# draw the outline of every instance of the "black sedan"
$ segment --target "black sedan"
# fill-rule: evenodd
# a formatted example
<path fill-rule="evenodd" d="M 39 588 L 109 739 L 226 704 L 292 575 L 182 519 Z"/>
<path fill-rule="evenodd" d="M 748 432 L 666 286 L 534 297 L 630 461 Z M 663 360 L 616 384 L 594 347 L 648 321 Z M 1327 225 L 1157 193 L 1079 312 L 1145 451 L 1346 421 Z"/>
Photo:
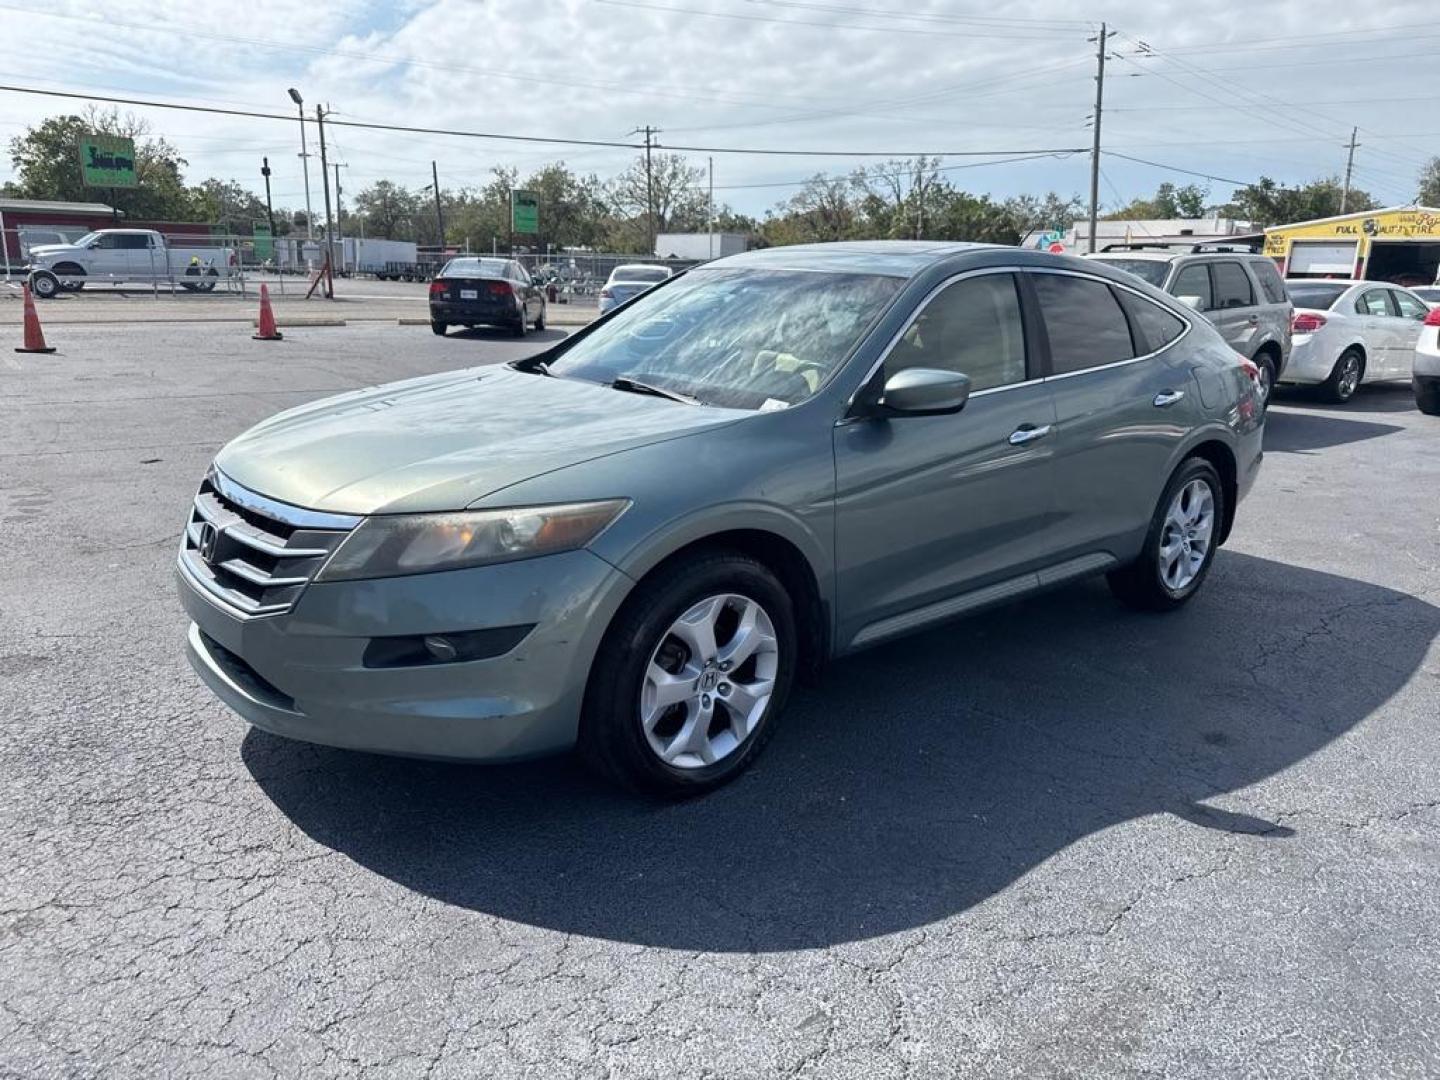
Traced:
<path fill-rule="evenodd" d="M 451 325 L 477 326 L 488 325 L 507 327 L 518 336 L 523 336 L 531 325 L 538 331 L 545 329 L 546 303 L 542 290 L 534 284 L 524 267 L 515 260 L 490 257 L 458 257 L 449 261 L 429 286 L 429 309 L 432 332 L 442 336 Z"/>

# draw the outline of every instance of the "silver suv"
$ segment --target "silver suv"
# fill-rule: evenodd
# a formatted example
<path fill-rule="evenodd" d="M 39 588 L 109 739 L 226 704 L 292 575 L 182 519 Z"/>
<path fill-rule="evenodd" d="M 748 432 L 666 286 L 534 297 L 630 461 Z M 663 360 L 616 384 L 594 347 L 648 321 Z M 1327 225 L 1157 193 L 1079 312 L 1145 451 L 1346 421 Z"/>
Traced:
<path fill-rule="evenodd" d="M 1225 250 L 1207 251 L 1200 244 L 1182 252 L 1165 245 L 1128 244 L 1111 245 L 1089 257 L 1122 269 L 1171 294 L 1212 321 L 1235 351 L 1250 358 L 1259 367 L 1262 393 L 1266 400 L 1289 360 L 1291 349 L 1291 325 L 1294 308 L 1274 261 L 1260 254 Z"/>

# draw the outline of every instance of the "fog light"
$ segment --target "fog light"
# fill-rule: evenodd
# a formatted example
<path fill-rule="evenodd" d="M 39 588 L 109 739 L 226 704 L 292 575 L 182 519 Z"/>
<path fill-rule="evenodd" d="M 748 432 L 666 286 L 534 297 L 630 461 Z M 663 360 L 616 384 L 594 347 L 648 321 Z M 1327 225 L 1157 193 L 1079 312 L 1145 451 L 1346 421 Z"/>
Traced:
<path fill-rule="evenodd" d="M 428 635 L 423 638 L 423 643 L 426 649 L 438 662 L 453 662 L 459 654 L 456 645 L 446 637 L 438 635 Z"/>

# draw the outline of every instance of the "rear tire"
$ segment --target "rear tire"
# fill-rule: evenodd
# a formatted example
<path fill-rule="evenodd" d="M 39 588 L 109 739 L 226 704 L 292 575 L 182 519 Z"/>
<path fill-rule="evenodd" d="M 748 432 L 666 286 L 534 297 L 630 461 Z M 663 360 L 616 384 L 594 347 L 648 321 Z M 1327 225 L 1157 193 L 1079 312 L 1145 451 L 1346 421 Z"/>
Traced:
<path fill-rule="evenodd" d="M 1253 361 L 1259 369 L 1259 376 L 1262 408 L 1267 407 L 1273 394 L 1277 375 L 1275 362 L 1269 351 L 1263 351 L 1254 356 Z"/>
<path fill-rule="evenodd" d="M 1321 386 L 1321 391 L 1327 400 L 1340 404 L 1347 403 L 1354 395 L 1363 377 L 1364 367 L 1364 359 L 1360 351 L 1352 346 L 1341 354 L 1330 374 Z"/>
<path fill-rule="evenodd" d="M 1422 379 L 1417 376 L 1412 376 L 1412 386 L 1417 407 L 1421 413 L 1434 416 L 1440 415 L 1440 377 Z"/>
<path fill-rule="evenodd" d="M 677 560 L 643 580 L 616 615 L 596 655 L 586 690 L 578 741 L 579 754 L 588 766 L 628 789 L 666 798 L 692 797 L 714 789 L 735 778 L 753 762 L 775 731 L 796 672 L 798 643 L 792 599 L 768 567 L 739 552 L 716 550 Z M 693 648 L 675 633 L 677 627 L 710 627 L 708 657 L 704 645 Z M 656 674 L 683 676 L 674 683 L 680 696 L 669 705 L 657 700 Z M 755 651 L 731 665 L 724 655 L 748 634 L 754 634 Z M 748 714 L 726 702 L 753 702 Z M 690 619 L 709 604 L 714 617 Z"/>
<path fill-rule="evenodd" d="M 539 315 L 535 321 L 534 328 L 537 332 L 544 332 L 546 328 L 546 307 L 542 304 L 541 310 Z"/>
<path fill-rule="evenodd" d="M 444 322 L 431 321 L 430 326 L 432 333 L 438 336 L 444 336 L 448 328 L 448 324 Z"/>
<path fill-rule="evenodd" d="M 528 328 L 526 318 L 522 310 L 518 323 L 512 326 L 511 331 L 516 338 L 522 339 L 526 337 Z"/>
<path fill-rule="evenodd" d="M 1224 489 L 1216 469 L 1205 459 L 1193 456 L 1182 462 L 1170 479 L 1158 503 L 1140 557 L 1130 565 L 1109 573 L 1106 579 L 1114 596 L 1127 606 L 1154 613 L 1175 610 L 1191 599 L 1204 583 L 1214 559 L 1226 510 Z M 1203 537 L 1204 551 L 1196 551 Z"/>

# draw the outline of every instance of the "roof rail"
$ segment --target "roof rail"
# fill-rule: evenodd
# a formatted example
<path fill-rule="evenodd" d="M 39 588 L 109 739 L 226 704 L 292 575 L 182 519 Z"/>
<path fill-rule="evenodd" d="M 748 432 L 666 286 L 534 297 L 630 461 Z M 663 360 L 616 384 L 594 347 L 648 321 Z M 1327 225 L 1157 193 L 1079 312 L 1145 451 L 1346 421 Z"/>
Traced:
<path fill-rule="evenodd" d="M 1148 242 L 1119 242 L 1107 244 L 1100 248 L 1100 252 L 1121 251 L 1156 250 L 1169 250 L 1187 245 L 1180 242 L 1152 241 Z"/>
<path fill-rule="evenodd" d="M 1206 251 L 1244 253 L 1257 253 L 1260 249 L 1259 244 L 1249 241 L 1232 240 L 1228 241 L 1212 241 L 1197 243 L 1191 246 L 1191 253 L 1201 253 Z"/>

